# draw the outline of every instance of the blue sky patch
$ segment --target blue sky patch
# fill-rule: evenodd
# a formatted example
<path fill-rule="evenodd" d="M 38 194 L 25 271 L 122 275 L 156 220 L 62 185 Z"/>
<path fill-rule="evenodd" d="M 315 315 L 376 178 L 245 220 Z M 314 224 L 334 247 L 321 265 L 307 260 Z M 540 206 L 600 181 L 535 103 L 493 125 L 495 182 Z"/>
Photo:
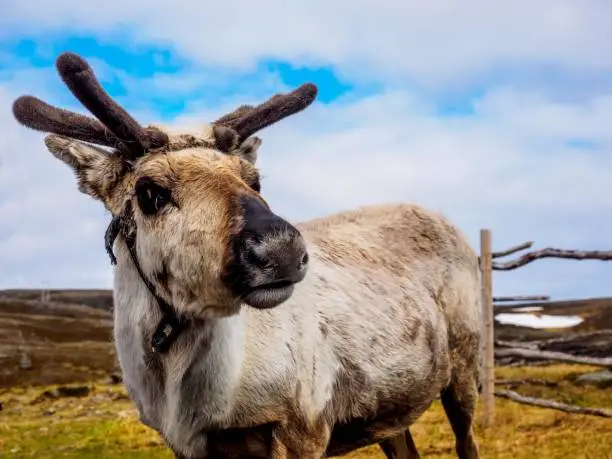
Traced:
<path fill-rule="evenodd" d="M 251 93 L 254 98 L 268 98 L 273 90 L 270 86 L 270 77 L 289 87 L 295 87 L 307 81 L 317 84 L 319 89 L 318 102 L 327 103 L 343 98 L 355 99 L 369 96 L 390 88 L 378 81 L 365 81 L 353 82 L 342 76 L 331 66 L 296 66 L 284 61 L 274 60 L 262 60 L 252 71 L 240 72 L 219 67 L 208 67 L 195 64 L 170 47 L 136 44 L 127 32 L 114 33 L 110 36 L 102 37 L 95 35 L 65 35 L 53 33 L 4 40 L 0 45 L 0 71 L 9 72 L 15 65 L 44 69 L 54 68 L 56 58 L 61 52 L 72 51 L 89 59 L 106 90 L 129 109 L 138 109 L 152 112 L 163 121 L 170 120 L 194 105 L 210 107 L 218 106 L 236 93 Z M 461 117 L 474 115 L 473 102 L 484 93 L 487 86 L 483 83 L 474 88 L 450 88 L 433 92 L 412 85 L 405 79 L 400 88 L 427 96 L 433 105 L 435 115 L 443 117 Z M 57 103 L 72 105 L 76 103 L 57 75 L 56 81 L 48 81 Z M 163 79 L 165 86 L 158 86 Z"/>
<path fill-rule="evenodd" d="M 254 97 L 267 98 L 272 94 L 269 81 L 271 76 L 288 87 L 296 87 L 305 82 L 313 82 L 319 86 L 318 100 L 324 104 L 348 94 L 363 96 L 376 92 L 380 86 L 364 84 L 358 87 L 347 81 L 340 79 L 332 67 L 297 67 L 281 61 L 271 60 L 260 62 L 253 71 L 238 72 L 216 67 L 212 68 L 194 64 L 169 47 L 136 45 L 123 34 L 105 39 L 92 35 L 79 35 L 43 34 L 45 35 L 7 39 L 0 43 L 0 71 L 6 75 L 23 67 L 54 70 L 56 56 L 65 51 L 72 51 L 88 59 L 106 90 L 129 108 L 147 109 L 156 113 L 163 120 L 169 120 L 180 114 L 192 103 L 215 107 L 238 92 L 252 93 Z M 46 89 L 54 94 L 56 103 L 73 105 L 75 101 L 57 76 L 55 81 L 49 81 Z M 159 87 L 163 79 L 165 86 Z"/>
<path fill-rule="evenodd" d="M 598 143 L 592 140 L 583 138 L 573 138 L 567 140 L 566 143 L 567 146 L 573 149 L 583 150 L 587 150 L 591 151 L 593 150 L 597 150 L 599 146 Z"/>

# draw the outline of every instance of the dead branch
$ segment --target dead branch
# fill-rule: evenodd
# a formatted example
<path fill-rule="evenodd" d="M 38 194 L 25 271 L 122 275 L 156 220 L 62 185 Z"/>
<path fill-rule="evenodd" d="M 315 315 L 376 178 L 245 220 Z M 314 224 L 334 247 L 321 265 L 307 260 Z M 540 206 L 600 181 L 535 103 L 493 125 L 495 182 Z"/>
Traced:
<path fill-rule="evenodd" d="M 492 252 L 492 258 L 498 258 L 513 254 L 520 251 L 525 250 L 532 247 L 534 243 L 533 241 L 529 241 L 524 243 L 523 243 L 505 250 L 504 251 Z"/>
<path fill-rule="evenodd" d="M 584 260 L 589 259 L 607 261 L 612 260 L 612 251 L 591 251 L 569 250 L 550 248 L 546 248 L 527 253 L 515 260 L 504 263 L 499 263 L 493 262 L 492 266 L 493 270 L 501 270 L 503 271 L 515 269 L 521 267 L 538 259 L 547 258 L 556 258 L 580 260 Z"/>
<path fill-rule="evenodd" d="M 503 302 L 526 301 L 546 301 L 550 300 L 550 296 L 546 295 L 526 295 L 522 296 L 511 296 L 493 297 L 493 303 L 499 302 Z"/>
<path fill-rule="evenodd" d="M 507 310 L 510 313 L 515 312 L 519 312 L 523 309 L 531 309 L 538 308 L 538 312 L 540 312 L 539 309 L 543 309 L 549 305 L 548 309 L 555 309 L 555 302 L 528 302 L 524 303 L 505 304 L 501 303 L 494 303 L 495 310 L 503 309 L 505 314 Z"/>
<path fill-rule="evenodd" d="M 558 382 L 554 381 L 548 381 L 543 379 L 537 378 L 529 378 L 525 379 L 519 380 L 514 379 L 510 379 L 496 380 L 495 383 L 497 385 L 509 386 L 530 385 L 542 385 L 548 387 L 554 387 L 558 386 Z"/>
<path fill-rule="evenodd" d="M 495 314 L 503 313 L 506 314 L 518 314 L 531 313 L 535 315 L 542 314 L 544 313 L 542 307 L 536 306 L 524 306 L 525 303 L 517 303 L 513 304 L 509 303 L 494 303 L 493 306 Z"/>
<path fill-rule="evenodd" d="M 572 300 L 543 301 L 537 302 L 522 302 L 511 304 L 507 304 L 499 303 L 494 305 L 495 308 L 510 312 L 516 310 L 517 312 L 522 309 L 529 308 L 540 308 L 540 312 L 552 310 L 554 311 L 579 310 L 587 307 L 590 311 L 594 308 L 612 308 L 612 298 L 608 297 L 602 298 L 591 298 Z"/>
<path fill-rule="evenodd" d="M 497 347 L 512 348 L 527 349 L 538 350 L 539 348 L 537 343 L 531 342 L 503 341 L 505 340 L 495 340 L 493 344 Z"/>
<path fill-rule="evenodd" d="M 533 306 L 539 304 L 543 305 L 548 303 L 545 302 L 540 303 L 515 303 L 511 304 L 497 303 L 493 303 L 493 309 L 497 315 L 502 308 L 505 314 L 511 314 L 513 313 L 522 314 L 521 310 L 528 309 L 532 309 L 536 312 L 541 313 L 545 306 Z M 549 309 L 555 309 L 552 305 Z M 554 304 L 553 302 L 549 304 Z"/>
<path fill-rule="evenodd" d="M 538 350 L 542 351 L 562 353 L 578 357 L 605 358 L 612 356 L 612 330 L 597 330 L 597 331 L 578 333 L 574 335 L 545 339 L 525 341 L 507 341 L 499 339 L 494 341 L 494 345 L 498 348 L 510 348 Z M 498 362 L 514 361 L 518 360 L 525 361 L 521 358 L 506 357 L 497 359 Z"/>
<path fill-rule="evenodd" d="M 551 338 L 537 341 L 532 341 L 532 343 L 541 346 L 551 345 L 570 342 L 578 341 L 583 340 L 587 340 L 594 337 L 607 337 L 612 338 L 612 329 L 602 329 L 600 330 L 590 331 L 588 332 L 576 333 L 569 336 Z"/>
<path fill-rule="evenodd" d="M 612 418 L 612 410 L 608 410 L 603 408 L 591 408 L 565 404 L 560 402 L 521 395 L 516 392 L 509 390 L 494 391 L 496 396 L 514 401 L 523 404 L 553 409 L 574 414 L 580 414 L 597 416 L 601 417 Z"/>
<path fill-rule="evenodd" d="M 589 365 L 603 367 L 612 367 L 612 358 L 599 358 L 576 356 L 559 352 L 535 350 L 531 349 L 505 348 L 495 349 L 495 356 L 499 358 L 508 357 L 519 357 L 527 359 L 546 360 L 552 360 L 570 363 Z"/>
<path fill-rule="evenodd" d="M 549 366 L 555 363 L 554 361 L 550 360 L 526 361 L 528 360 L 522 359 L 517 361 L 515 360 L 505 361 L 505 359 L 501 359 L 501 361 L 496 363 L 496 365 L 503 366 L 510 368 L 523 367 L 527 366 L 532 367 L 544 367 Z"/>

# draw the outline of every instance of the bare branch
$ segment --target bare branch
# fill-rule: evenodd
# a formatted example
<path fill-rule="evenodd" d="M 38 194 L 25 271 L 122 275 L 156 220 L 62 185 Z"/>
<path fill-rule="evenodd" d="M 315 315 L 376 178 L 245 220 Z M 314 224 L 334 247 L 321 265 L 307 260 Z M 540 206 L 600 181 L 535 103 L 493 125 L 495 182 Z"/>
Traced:
<path fill-rule="evenodd" d="M 576 356 L 558 352 L 529 349 L 507 348 L 499 348 L 495 350 L 495 356 L 499 358 L 508 357 L 519 357 L 527 359 L 536 359 L 560 361 L 570 363 L 589 365 L 603 367 L 612 367 L 612 358 L 600 358 Z"/>
<path fill-rule="evenodd" d="M 594 308 L 607 308 L 612 307 L 612 298 L 606 297 L 601 298 L 589 298 L 574 300 L 548 301 L 540 302 L 523 302 L 512 304 L 495 304 L 496 309 L 517 310 L 528 308 L 541 308 L 542 311 L 551 310 L 557 311 L 562 310 L 581 310 L 586 307 L 590 310 Z"/>
<path fill-rule="evenodd" d="M 497 340 L 494 342 L 495 346 L 502 347 L 513 348 L 526 349 L 539 350 L 537 343 L 522 342 L 511 341 Z"/>
<path fill-rule="evenodd" d="M 583 407 L 561 403 L 556 401 L 548 400 L 521 395 L 516 392 L 508 390 L 500 390 L 494 392 L 497 397 L 508 399 L 523 404 L 553 409 L 569 413 L 589 415 L 610 418 L 612 417 L 612 410 L 601 408 L 591 408 Z"/>
<path fill-rule="evenodd" d="M 528 366 L 531 367 L 537 367 L 542 366 L 544 367 L 549 366 L 555 362 L 548 360 L 528 361 L 524 360 L 520 360 L 516 361 L 511 358 L 507 358 L 496 361 L 496 365 L 504 366 L 509 368 L 522 367 Z"/>
<path fill-rule="evenodd" d="M 523 296 L 511 296 L 493 297 L 493 302 L 504 302 L 525 301 L 546 301 L 550 300 L 550 296 L 546 295 L 527 295 Z"/>
<path fill-rule="evenodd" d="M 497 258 L 502 257 L 513 254 L 520 251 L 525 250 L 532 247 L 534 243 L 533 241 L 529 241 L 524 243 L 523 243 L 505 250 L 503 251 L 493 252 L 492 254 L 492 258 Z"/>
<path fill-rule="evenodd" d="M 558 258 L 580 260 L 584 260 L 589 259 L 607 261 L 612 260 L 612 251 L 591 251 L 565 250 L 553 248 L 545 248 L 540 250 L 535 251 L 522 255 L 519 259 L 504 263 L 493 263 L 493 270 L 502 270 L 502 271 L 515 269 L 542 258 Z"/>
<path fill-rule="evenodd" d="M 543 379 L 537 378 L 527 378 L 522 380 L 506 379 L 496 380 L 495 385 L 506 386 L 534 385 L 550 387 L 557 387 L 559 382 L 553 381 L 548 381 Z"/>
<path fill-rule="evenodd" d="M 534 344 L 545 346 L 578 341 L 583 340 L 587 340 L 594 337 L 607 337 L 608 339 L 612 339 L 612 329 L 601 329 L 592 331 L 573 334 L 569 336 L 551 338 L 534 342 Z"/>
<path fill-rule="evenodd" d="M 525 302 L 526 303 L 521 302 L 508 304 L 500 303 L 494 303 L 494 310 L 497 314 L 503 309 L 505 313 L 520 313 L 522 309 L 537 309 L 539 313 L 544 304 L 549 304 L 547 300 L 546 302 L 541 303 Z"/>

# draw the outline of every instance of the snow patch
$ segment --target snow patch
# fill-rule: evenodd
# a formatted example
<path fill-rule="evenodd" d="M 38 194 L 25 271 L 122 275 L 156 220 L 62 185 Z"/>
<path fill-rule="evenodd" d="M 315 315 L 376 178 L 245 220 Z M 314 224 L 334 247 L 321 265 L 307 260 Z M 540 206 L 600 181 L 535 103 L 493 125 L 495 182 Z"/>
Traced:
<path fill-rule="evenodd" d="M 544 315 L 524 314 L 502 313 L 496 315 L 495 318 L 499 323 L 536 328 L 568 328 L 580 324 L 584 320 L 579 316 L 562 316 Z"/>

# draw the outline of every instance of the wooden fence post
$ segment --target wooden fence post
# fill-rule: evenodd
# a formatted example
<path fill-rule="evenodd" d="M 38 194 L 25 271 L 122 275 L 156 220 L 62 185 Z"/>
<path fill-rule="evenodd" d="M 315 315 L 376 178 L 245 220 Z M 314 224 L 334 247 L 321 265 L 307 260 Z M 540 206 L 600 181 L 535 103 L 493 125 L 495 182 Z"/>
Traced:
<path fill-rule="evenodd" d="M 494 321 L 493 306 L 492 283 L 492 242 L 491 231 L 488 229 L 481 229 L 480 236 L 481 249 L 480 264 L 482 279 L 481 287 L 483 320 L 484 324 L 483 337 L 482 383 L 482 409 L 481 426 L 484 428 L 490 427 L 494 421 L 494 384 L 495 380 L 494 369 Z"/>

